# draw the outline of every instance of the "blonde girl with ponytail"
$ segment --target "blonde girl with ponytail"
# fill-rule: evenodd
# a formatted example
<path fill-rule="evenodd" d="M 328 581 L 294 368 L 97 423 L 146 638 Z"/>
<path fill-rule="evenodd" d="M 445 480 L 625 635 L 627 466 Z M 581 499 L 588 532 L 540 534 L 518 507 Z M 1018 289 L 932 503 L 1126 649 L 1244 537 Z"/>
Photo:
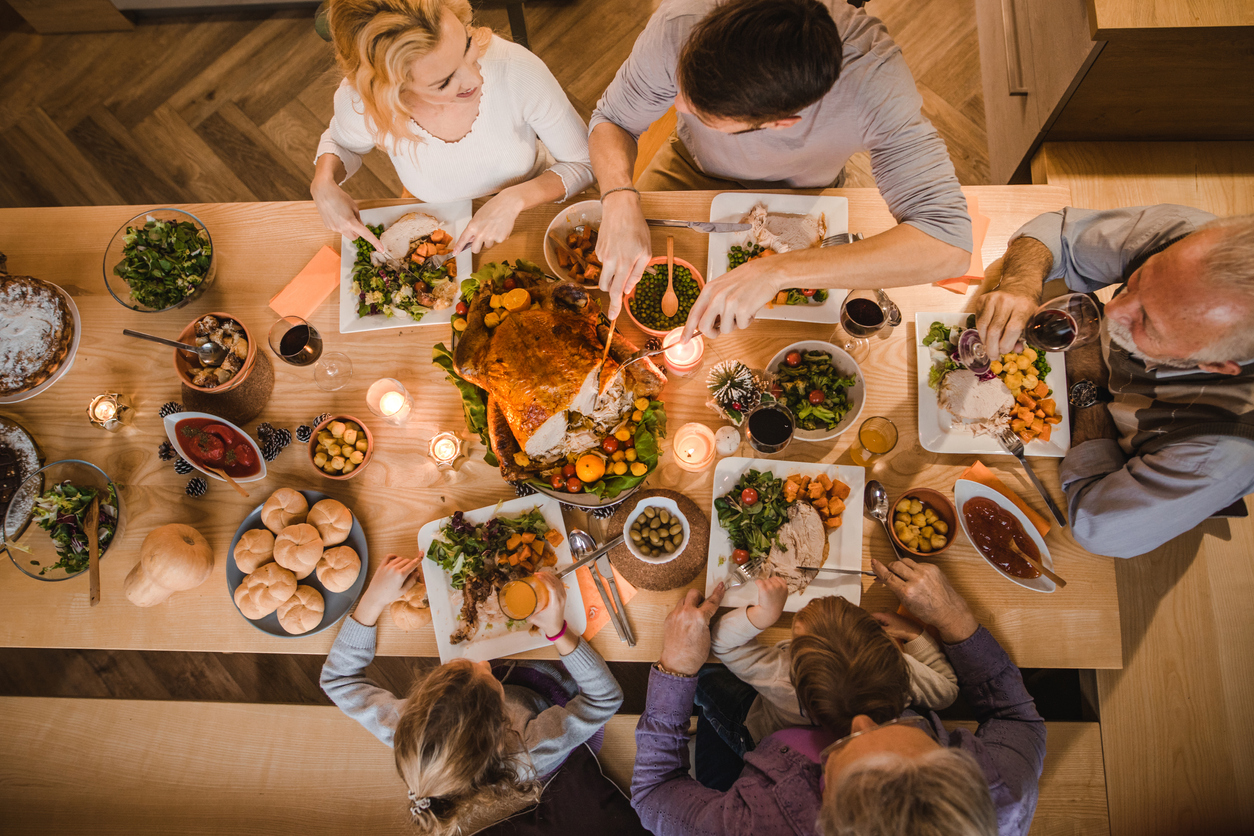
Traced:
<path fill-rule="evenodd" d="M 494 195 L 476 214 L 454 247 L 478 252 L 507 238 L 520 211 L 577 195 L 593 183 L 585 126 L 547 66 L 528 50 L 473 25 L 469 0 L 330 0 L 329 24 L 339 69 L 345 75 L 334 97 L 334 115 L 319 144 L 311 193 L 326 227 L 351 239 L 363 237 L 379 248 L 380 244 L 362 222 L 355 202 L 340 185 L 361 167 L 361 157 L 377 146 L 390 158 L 405 189 L 421 201 L 436 203 Z"/>

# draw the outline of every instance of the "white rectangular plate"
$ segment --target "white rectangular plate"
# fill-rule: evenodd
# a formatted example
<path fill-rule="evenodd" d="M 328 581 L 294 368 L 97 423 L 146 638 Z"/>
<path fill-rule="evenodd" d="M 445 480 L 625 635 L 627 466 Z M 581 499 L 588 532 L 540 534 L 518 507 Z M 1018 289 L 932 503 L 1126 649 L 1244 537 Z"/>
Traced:
<path fill-rule="evenodd" d="M 769 472 L 780 479 L 795 474 L 815 477 L 823 473 L 850 486 L 850 493 L 840 527 L 829 532 L 829 552 L 824 566 L 862 571 L 863 528 L 862 499 L 865 486 L 865 468 L 853 466 L 737 457 L 728 457 L 719 461 L 714 474 L 713 499 L 726 495 L 747 471 Z M 783 610 L 796 613 L 810 601 L 823 596 L 838 595 L 855 604 L 860 604 L 862 576 L 817 572 L 816 578 L 803 592 L 789 595 Z M 731 564 L 732 544 L 725 529 L 718 522 L 718 514 L 711 501 L 711 528 L 706 588 L 707 593 L 728 576 Z M 756 584 L 747 584 L 727 591 L 722 606 L 735 607 L 754 604 L 757 600 Z"/>
<path fill-rule="evenodd" d="M 451 322 L 454 306 L 429 312 L 416 322 L 406 313 L 398 312 L 393 316 L 378 315 L 363 317 L 357 315 L 357 298 L 352 289 L 352 269 L 356 259 L 356 247 L 353 240 L 341 237 L 340 333 L 351 333 L 407 327 L 417 325 L 446 324 Z M 360 212 L 362 221 L 368 225 L 383 224 L 385 229 L 405 214 L 416 211 L 428 214 L 443 222 L 445 231 L 449 232 L 456 242 L 472 217 L 472 205 L 470 200 L 442 204 L 413 204 L 365 209 Z M 473 254 L 468 249 L 455 257 L 458 281 L 467 277 L 473 272 Z"/>
<path fill-rule="evenodd" d="M 828 235 L 848 231 L 848 200 L 842 197 L 783 194 L 765 194 L 742 192 L 726 192 L 716 195 L 711 204 L 709 220 L 713 222 L 740 223 L 745 215 L 758 203 L 763 203 L 769 212 L 805 215 L 825 215 Z M 845 296 L 832 292 L 823 304 L 766 306 L 756 314 L 756 318 L 806 322 L 839 323 L 840 308 Z M 716 233 L 709 236 L 708 260 L 705 278 L 708 283 L 728 271 L 728 254 L 732 246 L 746 244 L 751 238 L 751 233 L 747 231 L 734 233 Z"/>
<path fill-rule="evenodd" d="M 547 646 L 550 642 L 542 635 L 525 630 L 453 645 L 449 641 L 450 634 L 457 628 L 459 611 L 453 611 L 450 598 L 453 592 L 448 573 L 429 559 L 424 559 L 422 566 L 432 613 L 432 621 L 441 662 L 462 658 L 474 661 L 491 660 Z M 548 525 L 563 534 L 563 542 L 555 548 L 558 570 L 573 563 L 559 500 L 539 495 L 533 495 L 465 512 L 464 519 L 475 526 L 496 516 L 517 517 L 535 508 L 539 509 Z M 567 594 L 565 616 L 569 630 L 580 636 L 586 628 L 586 616 L 576 575 L 572 573 L 563 579 Z M 418 533 L 418 546 L 425 554 L 442 527 L 451 522 L 451 516 L 427 523 Z"/>
<path fill-rule="evenodd" d="M 960 430 L 951 430 L 952 420 L 949 413 L 940 409 L 937 400 L 937 392 L 928 386 L 928 377 L 933 364 L 928 348 L 922 345 L 922 338 L 928 333 L 932 322 L 939 321 L 950 327 L 962 324 L 970 314 L 958 312 L 918 312 L 916 316 L 916 334 L 915 343 L 918 385 L 918 424 L 921 445 L 931 452 L 951 454 L 983 454 L 1008 455 L 996 439 L 988 435 L 976 436 Z M 1044 379 L 1051 389 L 1062 421 L 1054 425 L 1049 442 L 1037 440 L 1025 445 L 1025 456 L 1063 457 L 1069 448 L 1070 438 L 1065 362 L 1065 354 L 1051 351 L 1046 356 L 1052 370 Z"/>

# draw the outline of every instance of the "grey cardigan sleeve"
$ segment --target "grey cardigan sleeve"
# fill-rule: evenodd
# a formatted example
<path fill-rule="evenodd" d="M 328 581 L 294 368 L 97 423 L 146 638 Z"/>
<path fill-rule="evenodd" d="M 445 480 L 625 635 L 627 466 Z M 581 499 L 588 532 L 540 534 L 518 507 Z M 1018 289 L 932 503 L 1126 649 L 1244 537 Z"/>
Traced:
<path fill-rule="evenodd" d="M 376 643 L 376 628 L 363 626 L 350 615 L 344 622 L 321 672 L 320 685 L 329 698 L 347 715 L 361 724 L 384 743 L 392 747 L 396 727 L 404 701 L 363 675 L 364 670 L 374 658 Z"/>
<path fill-rule="evenodd" d="M 572 750 L 586 741 L 610 720 L 621 706 L 623 699 L 622 690 L 602 658 L 582 637 L 575 650 L 561 660 L 581 692 L 564 706 L 552 706 L 528 722 L 523 733 L 523 741 L 538 775 L 544 775 L 561 765 Z"/>

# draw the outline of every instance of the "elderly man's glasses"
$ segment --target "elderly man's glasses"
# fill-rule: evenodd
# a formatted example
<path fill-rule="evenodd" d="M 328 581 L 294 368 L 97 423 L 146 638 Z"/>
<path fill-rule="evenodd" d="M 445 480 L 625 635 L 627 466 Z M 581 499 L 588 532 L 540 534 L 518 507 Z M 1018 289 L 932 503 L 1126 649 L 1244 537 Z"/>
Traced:
<path fill-rule="evenodd" d="M 931 723 L 927 718 L 917 715 L 904 715 L 897 718 L 863 731 L 855 732 L 840 739 L 823 749 L 820 755 L 820 764 L 825 764 L 832 754 L 845 746 L 856 738 L 890 726 L 899 725 L 914 727 L 928 734 L 933 740 L 937 740 L 936 733 Z"/>

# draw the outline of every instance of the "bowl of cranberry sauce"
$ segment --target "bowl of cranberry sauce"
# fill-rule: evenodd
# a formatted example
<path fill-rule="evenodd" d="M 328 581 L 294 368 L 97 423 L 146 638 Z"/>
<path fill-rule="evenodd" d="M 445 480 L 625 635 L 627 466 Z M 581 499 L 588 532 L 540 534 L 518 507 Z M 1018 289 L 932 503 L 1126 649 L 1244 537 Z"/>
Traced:
<path fill-rule="evenodd" d="M 243 430 L 228 421 L 208 413 L 182 412 L 165 416 L 164 423 L 166 433 L 171 443 L 182 457 L 194 468 L 207 476 L 224 481 L 215 470 L 224 472 L 237 482 L 249 482 L 263 479 L 266 475 L 266 466 L 259 447 Z"/>

